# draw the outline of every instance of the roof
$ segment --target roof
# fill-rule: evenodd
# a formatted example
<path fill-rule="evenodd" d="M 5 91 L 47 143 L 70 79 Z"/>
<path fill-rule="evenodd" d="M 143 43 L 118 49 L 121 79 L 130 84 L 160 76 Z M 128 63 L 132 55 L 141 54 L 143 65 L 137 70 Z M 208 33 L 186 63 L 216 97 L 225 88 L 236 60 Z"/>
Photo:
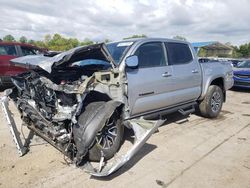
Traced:
<path fill-rule="evenodd" d="M 3 45 L 18 45 L 22 46 L 31 47 L 39 49 L 42 49 L 38 47 L 37 46 L 25 43 L 16 42 L 12 42 L 0 41 L 0 44 Z"/>
<path fill-rule="evenodd" d="M 173 42 L 184 43 L 188 43 L 187 41 L 176 39 L 162 38 L 146 37 L 144 38 L 134 38 L 126 39 L 115 41 L 110 42 L 110 43 L 123 42 L 142 42 L 140 41 L 147 42 L 161 41 L 168 42 Z"/>

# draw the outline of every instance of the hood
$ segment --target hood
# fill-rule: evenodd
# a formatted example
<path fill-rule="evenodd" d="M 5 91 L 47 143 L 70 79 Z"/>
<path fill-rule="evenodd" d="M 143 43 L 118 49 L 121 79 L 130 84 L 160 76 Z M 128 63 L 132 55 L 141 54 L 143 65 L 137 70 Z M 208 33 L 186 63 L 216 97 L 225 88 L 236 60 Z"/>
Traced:
<path fill-rule="evenodd" d="M 77 47 L 67 51 L 61 53 L 53 57 L 48 57 L 41 55 L 37 55 L 27 56 L 16 58 L 11 60 L 12 64 L 16 66 L 22 67 L 28 69 L 38 69 L 40 68 L 50 73 L 54 67 L 61 67 L 69 65 L 71 63 L 82 60 L 87 59 L 94 59 L 103 60 L 111 63 L 112 67 L 115 68 L 116 66 L 115 62 L 109 52 L 105 44 L 103 43 L 99 43 L 101 44 L 96 44 L 87 46 L 83 46 Z"/>

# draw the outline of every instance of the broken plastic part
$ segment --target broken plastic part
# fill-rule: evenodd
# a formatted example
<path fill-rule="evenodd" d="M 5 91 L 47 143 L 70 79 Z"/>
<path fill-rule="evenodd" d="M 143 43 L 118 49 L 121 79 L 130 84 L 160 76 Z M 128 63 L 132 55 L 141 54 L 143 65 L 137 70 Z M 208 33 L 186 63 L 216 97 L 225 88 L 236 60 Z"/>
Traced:
<path fill-rule="evenodd" d="M 133 145 L 128 152 L 124 155 L 119 155 L 119 151 L 117 154 L 114 158 L 115 159 L 111 162 L 108 161 L 105 166 L 103 166 L 101 171 L 93 167 L 93 166 L 90 162 L 86 162 L 84 166 L 82 168 L 88 173 L 94 176 L 101 177 L 107 176 L 111 174 L 116 171 L 131 159 L 141 148 L 146 142 L 149 138 L 158 128 L 160 126 L 164 124 L 165 120 L 159 120 L 155 122 L 154 123 L 149 121 L 138 119 L 134 120 L 129 120 L 135 136 L 135 141 Z"/>
<path fill-rule="evenodd" d="M 5 118 L 6 118 L 8 126 L 12 135 L 14 143 L 15 143 L 19 156 L 23 156 L 26 152 L 27 150 L 23 143 L 22 142 L 21 137 L 20 139 L 20 134 L 17 129 L 15 122 L 10 111 L 8 107 L 8 99 L 7 95 L 8 95 L 12 92 L 5 92 L 6 95 L 4 96 L 0 99 L 1 101 L 2 110 L 3 110 Z"/>

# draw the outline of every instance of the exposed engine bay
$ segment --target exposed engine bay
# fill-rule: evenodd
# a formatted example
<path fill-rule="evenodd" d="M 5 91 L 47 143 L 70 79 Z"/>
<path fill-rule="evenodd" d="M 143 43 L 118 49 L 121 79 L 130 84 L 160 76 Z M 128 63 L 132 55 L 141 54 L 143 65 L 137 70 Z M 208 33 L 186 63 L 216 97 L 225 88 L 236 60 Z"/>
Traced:
<path fill-rule="evenodd" d="M 78 123 L 79 116 L 90 103 L 100 101 L 112 101 L 112 97 L 117 97 L 111 90 L 119 87 L 118 74 L 110 71 L 99 72 L 97 73 L 92 73 L 92 76 L 82 75 L 80 77 L 74 76 L 74 77 L 69 74 L 65 74 L 65 70 L 58 70 L 54 72 L 53 77 L 49 77 L 42 71 L 34 71 L 34 70 L 12 78 L 13 82 L 16 86 L 10 96 L 15 102 L 22 115 L 23 120 L 29 125 L 35 126 L 32 128 L 40 131 L 47 137 L 53 141 L 56 147 L 57 147 L 67 155 L 72 157 L 76 155 L 77 149 L 72 142 L 77 143 L 80 138 L 73 137 L 73 133 L 74 125 Z M 79 156 L 79 161 L 76 163 L 80 163 L 82 159 L 86 154 L 86 152 Z M 98 91 L 100 87 L 104 91 L 109 91 L 105 93 Z M 91 137 L 89 142 L 92 143 L 94 138 Z M 117 102 L 117 107 L 123 103 Z M 74 74 L 79 76 L 79 73 Z M 87 146 L 88 148 L 92 146 L 92 145 Z M 88 73 L 90 74 L 90 69 Z"/>
<path fill-rule="evenodd" d="M 30 71 L 14 77 L 11 79 L 15 86 L 8 95 L 14 102 L 21 115 L 22 120 L 29 129 L 52 145 L 63 153 L 69 158 L 78 166 L 83 166 L 86 171 L 96 176 L 106 176 L 115 171 L 128 161 L 140 148 L 157 128 L 161 124 L 147 125 L 131 120 L 126 120 L 127 108 L 128 110 L 126 84 L 123 73 L 119 72 L 113 65 L 100 64 L 96 65 L 90 64 L 79 66 L 82 61 L 96 59 L 108 62 L 113 62 L 105 49 L 105 44 L 99 44 L 88 47 L 82 47 L 58 55 L 47 60 L 41 60 L 39 66 L 29 63 Z M 126 155 L 118 156 L 112 164 L 104 165 L 104 162 L 114 157 L 117 153 L 122 143 L 124 126 L 133 129 L 135 136 L 135 142 L 133 147 Z M 24 58 L 17 58 L 14 62 L 18 66 L 27 66 L 27 60 Z M 2 102 L 6 117 L 11 118 L 8 112 L 7 101 Z M 100 163 L 98 170 L 90 165 L 91 160 Z"/>

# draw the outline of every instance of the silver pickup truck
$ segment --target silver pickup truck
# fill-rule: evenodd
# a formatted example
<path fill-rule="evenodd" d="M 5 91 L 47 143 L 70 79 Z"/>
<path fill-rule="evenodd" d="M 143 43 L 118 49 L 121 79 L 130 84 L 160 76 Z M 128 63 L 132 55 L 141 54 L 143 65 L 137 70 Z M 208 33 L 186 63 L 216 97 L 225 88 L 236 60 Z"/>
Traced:
<path fill-rule="evenodd" d="M 27 68 L 31 71 L 19 75 L 12 78 L 15 87 L 10 90 L 6 90 L 6 95 L 2 99 L 2 106 L 21 156 L 27 151 L 28 144 L 23 145 L 18 135 L 13 118 L 8 107 L 8 99 L 12 99 L 16 105 L 24 124 L 30 129 L 31 133 L 38 135 L 59 150 L 77 165 L 94 176 L 106 176 L 117 170 L 134 155 L 165 120 L 166 115 L 175 112 L 185 115 L 192 113 L 197 109 L 202 116 L 209 118 L 216 118 L 221 111 L 222 105 L 226 98 L 226 91 L 233 86 L 232 69 L 231 64 L 220 62 L 198 63 L 196 55 L 190 43 L 178 40 L 146 38 L 147 39 L 135 39 L 105 44 L 97 44 L 75 48 L 52 57 L 40 56 L 27 56 L 12 60 L 13 65 Z M 122 147 L 124 128 L 132 129 L 134 138 L 132 147 L 125 153 Z"/>

